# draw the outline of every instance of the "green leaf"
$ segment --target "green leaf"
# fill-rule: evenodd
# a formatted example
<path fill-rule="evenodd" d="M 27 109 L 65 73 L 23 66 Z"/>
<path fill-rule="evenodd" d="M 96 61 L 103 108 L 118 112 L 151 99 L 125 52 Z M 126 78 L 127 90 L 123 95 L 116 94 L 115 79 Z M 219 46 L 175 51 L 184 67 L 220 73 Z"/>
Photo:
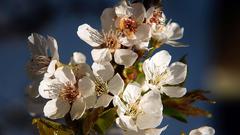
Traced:
<path fill-rule="evenodd" d="M 185 115 L 175 109 L 167 107 L 166 106 L 163 110 L 163 113 L 166 115 L 176 119 L 182 122 L 187 123 L 187 120 Z"/>
<path fill-rule="evenodd" d="M 99 107 L 101 108 L 96 108 L 91 111 L 91 112 L 87 114 L 86 118 L 84 119 L 83 126 L 83 135 L 89 135 L 92 129 L 95 124 L 96 120 L 97 121 L 99 114 L 103 112 L 103 107 Z"/>
<path fill-rule="evenodd" d="M 99 115 L 99 117 L 96 122 L 94 126 L 94 129 L 100 134 L 105 134 L 107 130 L 111 127 L 112 127 L 113 124 L 117 116 L 117 108 L 115 107 L 116 108 L 112 108 L 105 111 Z"/>
<path fill-rule="evenodd" d="M 45 119 L 46 118 L 36 118 L 32 120 L 32 124 L 36 125 L 39 130 L 39 134 L 42 135 L 75 135 L 74 131 L 67 127 L 59 123 Z"/>

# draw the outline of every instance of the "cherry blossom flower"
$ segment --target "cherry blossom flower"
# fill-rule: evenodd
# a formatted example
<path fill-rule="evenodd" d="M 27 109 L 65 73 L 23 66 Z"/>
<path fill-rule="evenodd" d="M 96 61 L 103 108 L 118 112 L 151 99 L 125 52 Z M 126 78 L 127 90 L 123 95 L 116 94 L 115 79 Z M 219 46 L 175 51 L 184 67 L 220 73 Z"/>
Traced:
<path fill-rule="evenodd" d="M 44 111 L 44 115 L 49 118 L 56 119 L 64 117 L 70 110 L 71 119 L 73 120 L 81 118 L 87 108 L 86 103 L 86 99 L 91 96 L 94 92 L 95 88 L 95 83 L 87 76 L 78 76 L 83 74 L 83 72 L 80 72 L 80 73 L 75 75 L 73 70 L 69 67 L 67 66 L 64 66 L 57 68 L 55 72 L 54 73 L 54 78 L 44 78 L 41 82 L 39 88 L 39 92 L 42 97 L 47 99 L 51 99 L 45 104 L 43 111 Z M 75 72 L 79 72 L 79 71 L 80 70 L 75 71 Z"/>
<path fill-rule="evenodd" d="M 95 107 L 96 108 L 103 106 L 103 107 L 107 107 L 113 99 L 115 95 L 116 96 L 120 94 L 119 93 L 123 91 L 124 87 L 124 82 L 119 74 L 117 73 L 111 78 L 109 79 L 111 80 L 104 81 L 102 77 L 101 79 L 101 76 L 96 76 L 95 85 L 96 85 L 95 90 L 97 98 L 98 97 L 96 102 Z"/>
<path fill-rule="evenodd" d="M 136 60 L 138 56 L 134 51 L 130 49 L 125 46 L 125 48 L 123 43 L 124 43 L 123 38 L 121 38 L 121 33 L 116 31 L 112 31 L 112 30 L 105 32 L 104 31 L 101 33 L 94 29 L 90 26 L 86 24 L 82 24 L 84 25 L 79 26 L 78 31 L 77 33 L 80 38 L 94 48 L 91 53 L 94 61 L 99 63 L 106 62 L 110 62 L 112 59 L 112 55 L 114 56 L 114 60 L 117 64 L 126 66 L 127 67 L 131 66 Z"/>
<path fill-rule="evenodd" d="M 163 50 L 155 54 L 150 58 L 144 61 L 143 65 L 143 69 L 145 76 L 146 82 L 150 89 L 157 91 L 161 93 L 165 93 L 167 95 L 171 97 L 182 97 L 186 92 L 186 88 L 177 85 L 181 83 L 185 80 L 187 73 L 187 65 L 183 63 L 179 62 L 176 62 L 172 63 L 169 67 L 169 64 L 171 60 L 171 56 L 167 51 Z"/>
<path fill-rule="evenodd" d="M 141 87 L 138 83 L 132 83 L 128 84 L 124 91 L 122 95 L 116 96 L 115 95 L 114 101 L 114 105 L 118 107 L 118 116 L 119 116 L 116 120 L 117 125 L 123 129 L 124 130 L 135 132 L 141 131 L 147 129 L 151 129 L 156 127 L 160 125 L 161 122 L 163 117 L 162 114 L 163 107 L 161 101 L 160 94 L 150 91 L 142 96 L 142 92 Z"/>
<path fill-rule="evenodd" d="M 147 11 L 146 16 L 147 23 L 151 25 L 152 37 L 153 39 L 158 41 L 160 44 L 160 45 L 164 44 L 168 44 L 174 47 L 185 47 L 185 45 L 181 43 L 174 41 L 180 39 L 183 37 L 184 28 L 181 28 L 177 23 L 169 21 L 166 25 L 166 17 L 163 12 L 160 8 L 152 7 Z"/>
<path fill-rule="evenodd" d="M 215 131 L 212 127 L 204 126 L 202 127 L 201 127 L 197 129 L 192 130 L 189 134 L 190 135 L 214 135 L 215 133 Z"/>
<path fill-rule="evenodd" d="M 130 46 L 136 45 L 134 46 L 138 49 L 145 49 L 148 47 L 148 43 L 151 36 L 151 28 L 149 24 L 144 23 L 144 21 L 146 14 L 146 10 L 142 3 L 135 3 L 128 5 L 127 4 L 125 0 L 122 0 L 119 5 L 114 8 L 115 13 L 117 17 L 114 23 L 115 23 L 115 27 L 123 33 L 127 40 L 126 43 L 127 44 Z M 105 14 L 101 15 L 104 16 L 104 15 Z"/>
<path fill-rule="evenodd" d="M 31 52 L 31 59 L 28 63 L 27 66 L 27 70 L 31 78 L 37 79 L 40 78 L 46 73 L 48 66 L 52 60 L 59 60 L 58 47 L 57 42 L 53 37 L 47 36 L 47 38 L 46 38 L 41 35 L 36 33 L 32 33 L 31 36 L 28 37 L 28 45 Z M 49 52 L 47 51 L 50 50 Z M 49 53 L 50 51 L 50 55 Z"/>

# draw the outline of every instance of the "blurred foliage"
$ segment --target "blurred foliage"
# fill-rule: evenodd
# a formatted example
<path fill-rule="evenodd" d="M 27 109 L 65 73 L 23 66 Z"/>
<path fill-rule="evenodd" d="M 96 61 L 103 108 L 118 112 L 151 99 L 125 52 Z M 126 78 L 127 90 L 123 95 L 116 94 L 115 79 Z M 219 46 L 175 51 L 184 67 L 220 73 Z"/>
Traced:
<path fill-rule="evenodd" d="M 113 123 L 114 123 L 116 118 L 117 118 L 117 108 L 115 107 L 116 108 L 112 108 L 107 110 L 100 114 L 94 126 L 94 129 L 100 134 L 105 134 L 108 129 L 112 127 Z"/>
<path fill-rule="evenodd" d="M 163 97 L 164 114 L 168 116 L 172 117 L 182 122 L 187 122 L 186 117 L 187 116 L 200 116 L 211 117 L 211 113 L 203 109 L 193 106 L 194 103 L 198 101 L 204 101 L 212 104 L 216 102 L 209 99 L 204 95 L 209 92 L 201 90 L 194 90 L 190 92 L 189 92 L 184 96 L 180 98 L 170 98 L 166 96 Z"/>
<path fill-rule="evenodd" d="M 36 118 L 32 120 L 32 124 L 36 125 L 39 130 L 40 135 L 75 135 L 74 131 L 67 127 L 59 123 L 52 121 L 49 120 L 44 118 Z"/>

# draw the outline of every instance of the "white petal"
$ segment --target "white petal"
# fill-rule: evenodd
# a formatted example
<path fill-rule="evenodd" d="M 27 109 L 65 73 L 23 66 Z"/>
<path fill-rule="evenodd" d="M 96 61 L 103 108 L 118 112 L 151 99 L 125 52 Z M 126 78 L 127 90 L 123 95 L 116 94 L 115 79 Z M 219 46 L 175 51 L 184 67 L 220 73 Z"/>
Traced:
<path fill-rule="evenodd" d="M 148 129 L 145 131 L 145 135 L 160 135 L 165 129 L 166 131 L 167 126 L 164 127 L 159 129 Z"/>
<path fill-rule="evenodd" d="M 146 17 L 146 11 L 144 5 L 142 3 L 138 2 L 139 3 L 135 3 L 131 4 L 133 17 L 136 18 L 139 23 L 142 23 L 144 20 L 145 15 Z"/>
<path fill-rule="evenodd" d="M 121 44 L 126 47 L 132 47 L 134 45 L 134 41 L 130 40 L 126 37 L 119 37 L 119 40 L 120 44 Z"/>
<path fill-rule="evenodd" d="M 82 97 L 88 97 L 93 95 L 95 91 L 95 84 L 89 77 L 85 76 L 83 78 L 79 79 L 78 84 L 78 88 L 80 92 Z"/>
<path fill-rule="evenodd" d="M 117 115 L 125 114 L 125 113 L 127 109 L 126 105 L 122 102 L 119 96 L 114 96 L 113 103 L 113 105 L 118 107 L 117 113 L 119 114 Z"/>
<path fill-rule="evenodd" d="M 97 100 L 97 104 L 96 102 L 95 108 L 101 107 L 104 106 L 102 107 L 107 107 L 109 105 L 113 98 L 113 96 L 106 94 L 101 95 Z"/>
<path fill-rule="evenodd" d="M 44 77 L 50 78 L 49 77 L 53 76 L 56 69 L 57 64 L 56 66 L 56 64 L 59 62 L 56 60 L 52 60 L 49 64 L 47 71 L 48 72 L 44 74 Z"/>
<path fill-rule="evenodd" d="M 149 43 L 148 39 L 147 41 L 144 41 L 139 43 L 135 45 L 136 49 L 141 50 L 148 50 Z"/>
<path fill-rule="evenodd" d="M 123 100 L 130 104 L 135 103 L 137 99 L 141 96 L 141 88 L 140 84 L 136 83 L 129 83 L 126 87 L 123 93 Z"/>
<path fill-rule="evenodd" d="M 124 126 L 120 118 L 116 118 L 115 123 L 116 121 L 116 123 L 121 129 L 126 130 L 127 130 L 127 127 Z"/>
<path fill-rule="evenodd" d="M 120 4 L 119 5 L 115 7 L 115 12 L 118 17 L 129 16 L 133 15 L 132 14 L 131 11 L 131 7 L 128 6 L 125 0 L 121 0 Z"/>
<path fill-rule="evenodd" d="M 164 93 L 170 97 L 178 97 L 176 98 L 181 97 L 185 95 L 187 91 L 186 88 L 181 87 L 169 86 L 165 86 L 167 87 L 162 87 L 162 89 L 161 89 Z"/>
<path fill-rule="evenodd" d="M 82 116 L 84 113 L 86 108 L 86 104 L 84 100 L 82 99 L 84 98 L 78 98 L 78 100 L 77 98 L 75 102 L 74 100 L 74 102 L 71 109 L 70 113 L 72 121 L 73 120 L 77 120 L 82 117 Z"/>
<path fill-rule="evenodd" d="M 47 79 L 43 79 L 40 83 L 38 90 L 40 95 L 44 98 L 46 99 L 50 99 L 57 98 L 58 95 L 62 87 L 63 88 L 64 86 L 65 85 L 58 80 L 56 79 L 51 79 L 45 78 Z"/>
<path fill-rule="evenodd" d="M 43 111 L 45 116 L 49 118 L 54 119 L 62 118 L 69 112 L 70 108 L 70 104 L 66 101 L 60 98 L 56 99 L 53 99 L 47 102 L 45 106 L 44 107 Z"/>
<path fill-rule="evenodd" d="M 155 31 L 153 31 L 152 34 L 152 38 L 156 40 L 160 43 L 161 43 L 161 46 L 164 42 L 165 44 L 168 40 L 169 42 L 168 37 L 166 34 L 166 33 Z"/>
<path fill-rule="evenodd" d="M 114 59 L 116 63 L 120 65 L 125 65 L 123 66 L 128 67 L 132 66 L 138 57 L 137 53 L 133 52 L 132 50 L 126 49 L 117 49 L 114 54 Z"/>
<path fill-rule="evenodd" d="M 136 34 L 135 32 L 136 40 L 143 41 L 149 39 L 151 36 L 151 29 L 150 25 L 147 24 L 144 24 L 140 25 L 137 29 Z"/>
<path fill-rule="evenodd" d="M 118 73 L 109 81 L 108 85 L 109 91 L 114 95 L 118 95 L 120 91 L 121 92 L 123 90 L 124 86 L 124 82 L 120 75 Z"/>
<path fill-rule="evenodd" d="M 137 127 L 134 121 L 130 116 L 120 115 L 119 117 L 121 121 L 122 126 L 128 128 L 126 129 L 137 131 Z"/>
<path fill-rule="evenodd" d="M 167 44 L 173 47 L 188 47 L 189 45 L 182 43 L 170 40 L 169 40 L 164 44 Z"/>
<path fill-rule="evenodd" d="M 78 28 L 78 29 L 77 33 L 80 38 L 81 39 L 93 47 L 97 47 L 101 45 L 103 43 L 102 39 L 102 35 L 96 30 L 92 28 L 92 27 L 87 24 L 82 24 L 84 25 L 80 25 Z"/>
<path fill-rule="evenodd" d="M 149 19 L 150 19 L 151 16 L 152 18 L 153 13 L 156 8 L 156 7 L 153 6 L 149 8 L 146 13 L 146 18 Z"/>
<path fill-rule="evenodd" d="M 150 113 L 154 115 L 162 115 L 163 106 L 161 101 L 161 97 L 160 94 L 152 91 L 150 91 L 144 95 L 143 96 L 140 101 L 139 104 L 140 109 L 144 112 L 146 113 Z M 152 111 L 149 111 L 150 110 Z"/>
<path fill-rule="evenodd" d="M 79 52 L 74 52 L 70 62 L 70 64 L 75 64 L 86 63 L 86 56 L 83 54 Z"/>
<path fill-rule="evenodd" d="M 65 67 L 61 67 L 56 70 L 54 74 L 57 79 L 63 83 L 67 83 L 71 82 L 69 83 L 75 84 L 76 82 L 76 80 L 73 72 L 69 67 L 63 66 Z"/>
<path fill-rule="evenodd" d="M 92 80 L 94 78 L 93 71 L 92 71 L 90 66 L 88 64 L 84 63 L 82 63 L 78 64 L 76 67 L 75 65 L 75 70 L 74 75 L 75 73 L 76 78 L 82 78 L 83 76 L 87 76 L 91 78 Z"/>
<path fill-rule="evenodd" d="M 137 117 L 136 123 L 139 129 L 145 129 L 154 128 L 160 125 L 161 122 L 163 117 L 162 115 L 154 115 L 146 113 L 140 113 Z"/>
<path fill-rule="evenodd" d="M 96 103 L 97 99 L 96 94 L 95 92 L 93 95 L 85 98 L 86 105 L 86 109 L 89 109 L 94 107 Z"/>
<path fill-rule="evenodd" d="M 170 69 L 171 74 L 169 78 L 166 81 L 167 84 L 173 85 L 182 83 L 186 78 L 187 72 L 187 65 L 183 63 L 179 62 L 174 62 L 176 63 L 172 63 L 169 69 Z"/>
<path fill-rule="evenodd" d="M 93 49 L 91 52 L 91 56 L 92 54 L 93 61 L 101 63 L 102 62 L 110 62 L 112 60 L 112 56 L 111 53 L 108 48 L 104 48 L 102 49 Z"/>
<path fill-rule="evenodd" d="M 114 8 L 106 8 L 102 13 L 101 18 L 102 30 L 103 28 L 104 32 L 108 32 L 109 30 L 114 29 L 114 25 L 116 16 Z"/>
<path fill-rule="evenodd" d="M 177 23 L 173 22 L 167 25 L 167 29 L 168 33 L 167 33 L 169 40 L 177 40 L 182 38 L 183 36 L 184 30 L 185 29 L 181 28 L 180 27 Z"/>
<path fill-rule="evenodd" d="M 167 52 L 169 51 L 163 50 L 161 51 L 160 51 L 153 55 L 150 60 L 152 62 L 157 66 L 160 67 L 164 67 L 168 66 L 171 60 L 171 55 Z"/>
<path fill-rule="evenodd" d="M 205 126 L 200 128 L 199 128 L 191 131 L 189 134 L 190 135 L 214 135 L 215 134 L 215 130 L 211 127 Z"/>
<path fill-rule="evenodd" d="M 47 41 L 47 45 L 49 46 L 52 57 L 52 60 L 59 60 L 59 56 L 58 49 L 57 41 L 55 40 L 56 39 L 50 36 L 48 36 Z"/>
<path fill-rule="evenodd" d="M 144 130 L 132 131 L 134 130 L 128 130 L 124 131 L 124 134 L 122 135 L 145 135 L 145 134 Z"/>
<path fill-rule="evenodd" d="M 114 69 L 111 63 L 110 62 L 98 63 L 94 62 L 92 65 L 92 67 L 93 71 L 96 76 L 100 76 L 103 80 L 103 81 L 107 81 L 111 79 L 113 77 L 114 73 Z"/>
<path fill-rule="evenodd" d="M 151 60 L 147 59 L 144 61 L 142 68 L 143 66 L 143 71 L 145 75 L 146 80 L 149 80 L 153 78 L 153 74 L 151 70 L 151 68 L 148 68 L 152 65 L 154 65 L 149 61 Z"/>

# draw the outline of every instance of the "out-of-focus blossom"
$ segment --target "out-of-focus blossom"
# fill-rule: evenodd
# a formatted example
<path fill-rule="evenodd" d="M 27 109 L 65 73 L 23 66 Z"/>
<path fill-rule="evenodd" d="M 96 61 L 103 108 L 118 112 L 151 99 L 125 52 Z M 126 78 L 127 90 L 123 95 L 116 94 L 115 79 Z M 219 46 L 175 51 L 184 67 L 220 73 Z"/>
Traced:
<path fill-rule="evenodd" d="M 43 77 L 43 76 L 46 72 L 49 64 L 50 64 L 51 60 L 59 60 L 58 47 L 57 42 L 53 37 L 47 36 L 47 38 L 46 38 L 39 34 L 34 33 L 29 36 L 28 39 L 28 44 L 31 54 L 31 59 L 28 63 L 27 66 L 27 70 L 31 78 L 35 79 Z M 49 53 L 50 51 L 50 55 Z"/>
<path fill-rule="evenodd" d="M 189 134 L 190 135 L 214 135 L 215 133 L 215 131 L 212 127 L 204 126 L 202 127 L 201 127 L 197 129 L 192 130 Z"/>
<path fill-rule="evenodd" d="M 185 45 L 175 41 L 181 39 L 183 36 L 184 28 L 181 28 L 177 23 L 169 21 L 166 25 L 166 17 L 163 12 L 160 8 L 152 7 L 149 9 L 148 10 L 146 16 L 147 23 L 151 25 L 152 37 L 153 39 L 158 41 L 159 45 L 166 44 L 168 44 L 174 47 L 185 47 Z"/>

